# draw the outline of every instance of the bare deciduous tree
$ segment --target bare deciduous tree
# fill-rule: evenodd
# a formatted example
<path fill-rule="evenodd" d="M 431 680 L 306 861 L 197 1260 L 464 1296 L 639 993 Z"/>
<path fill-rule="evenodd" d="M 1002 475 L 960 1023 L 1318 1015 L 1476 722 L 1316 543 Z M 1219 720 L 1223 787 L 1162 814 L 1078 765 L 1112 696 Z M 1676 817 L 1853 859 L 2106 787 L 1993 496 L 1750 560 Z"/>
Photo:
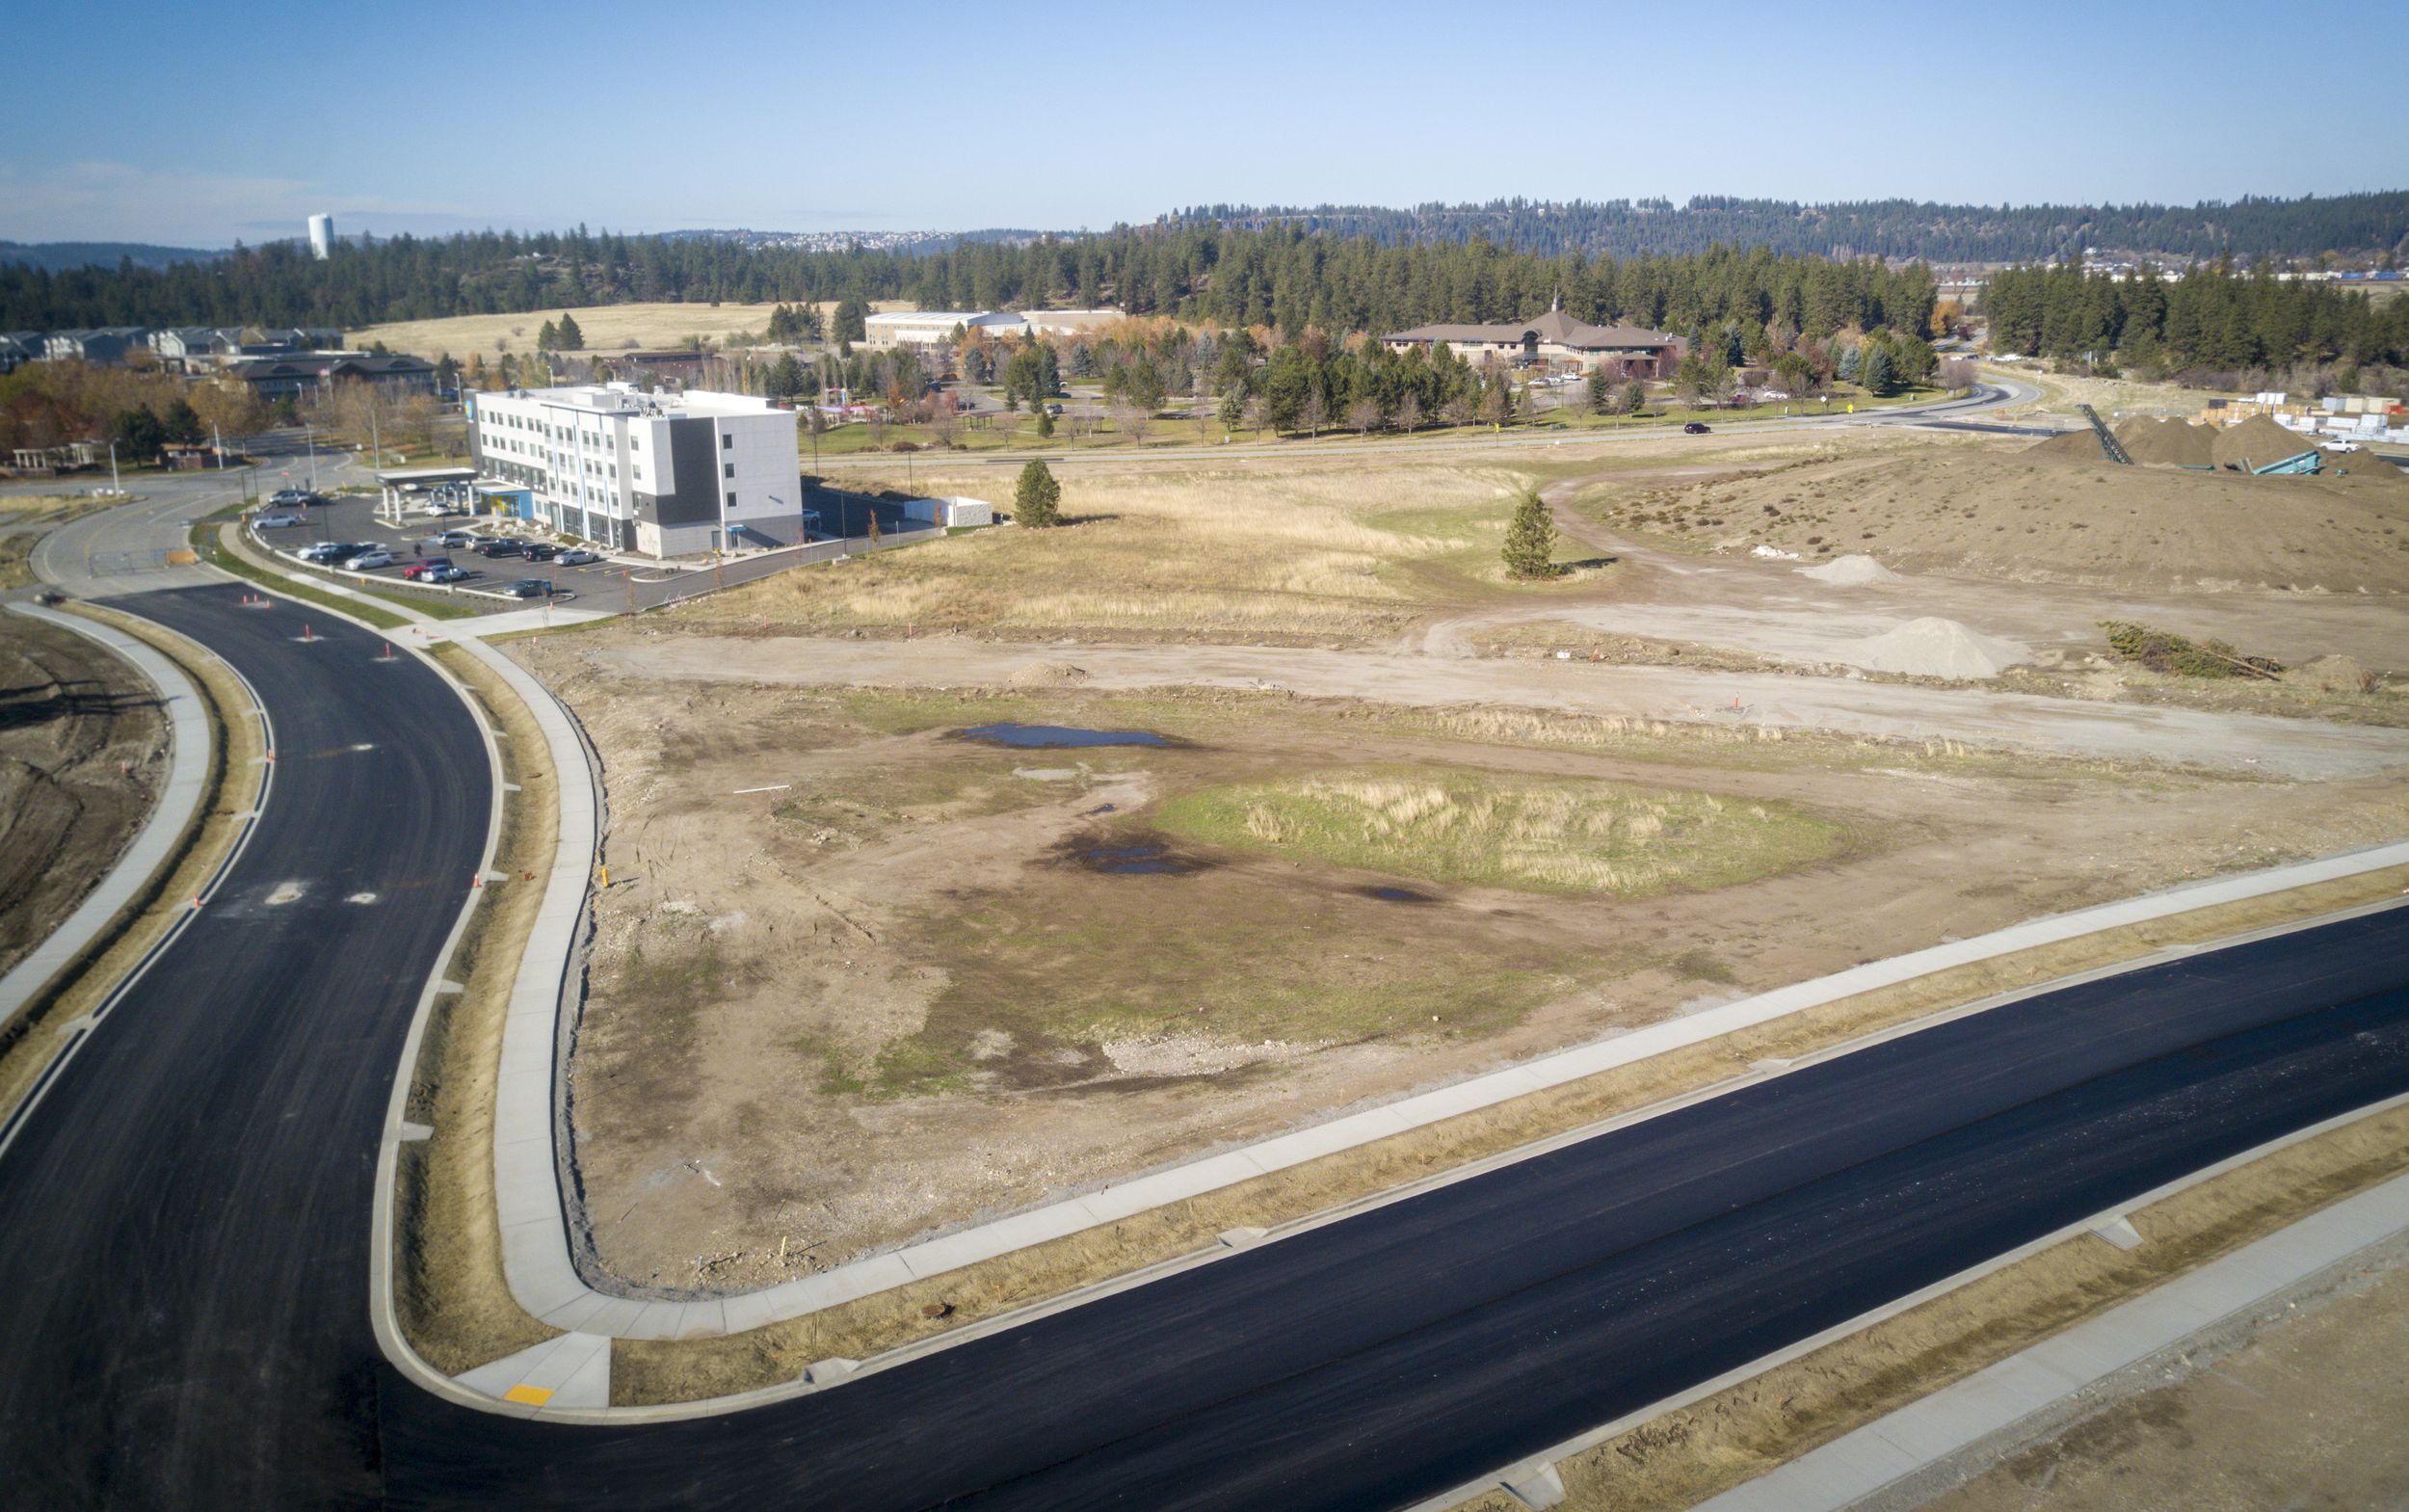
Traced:
<path fill-rule="evenodd" d="M 1355 399 L 1348 405 L 1345 416 L 1347 425 L 1361 436 L 1366 435 L 1380 423 L 1381 416 L 1378 402 L 1368 397 Z"/>
<path fill-rule="evenodd" d="M 1423 419 L 1421 403 L 1417 395 L 1410 391 L 1400 397 L 1393 422 L 1398 429 L 1409 433 L 1418 428 Z"/>

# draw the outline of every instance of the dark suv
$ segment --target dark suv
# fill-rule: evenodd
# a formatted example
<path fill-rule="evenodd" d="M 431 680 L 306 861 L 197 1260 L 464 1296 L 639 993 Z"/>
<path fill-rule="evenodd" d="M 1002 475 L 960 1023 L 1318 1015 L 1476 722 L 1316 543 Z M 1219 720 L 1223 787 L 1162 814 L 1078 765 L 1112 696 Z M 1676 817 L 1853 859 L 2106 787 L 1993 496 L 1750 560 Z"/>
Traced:
<path fill-rule="evenodd" d="M 514 557 L 524 555 L 525 544 L 517 539 L 506 539 L 489 540 L 475 548 L 478 554 L 490 558 Z"/>

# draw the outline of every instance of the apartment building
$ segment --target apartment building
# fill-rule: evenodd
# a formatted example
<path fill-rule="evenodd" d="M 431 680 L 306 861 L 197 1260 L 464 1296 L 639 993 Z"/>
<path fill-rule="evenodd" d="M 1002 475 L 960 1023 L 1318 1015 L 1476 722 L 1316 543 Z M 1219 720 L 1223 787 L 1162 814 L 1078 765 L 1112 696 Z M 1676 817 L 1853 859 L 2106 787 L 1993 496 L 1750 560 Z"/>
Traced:
<path fill-rule="evenodd" d="M 788 544 L 797 538 L 802 513 L 796 414 L 760 398 L 702 390 L 675 395 L 641 392 L 628 383 L 466 394 L 472 449 L 483 473 L 532 489 L 539 514 L 552 528 L 611 549 L 661 557 L 693 555 L 718 549 Z"/>

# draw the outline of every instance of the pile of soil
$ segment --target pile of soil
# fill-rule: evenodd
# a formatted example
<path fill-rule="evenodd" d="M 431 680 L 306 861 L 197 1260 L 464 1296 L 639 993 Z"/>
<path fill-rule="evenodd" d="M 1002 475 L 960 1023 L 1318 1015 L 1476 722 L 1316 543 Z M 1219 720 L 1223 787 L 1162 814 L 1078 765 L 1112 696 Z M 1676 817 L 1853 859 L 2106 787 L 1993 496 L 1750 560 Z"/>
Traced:
<path fill-rule="evenodd" d="M 1083 669 L 1068 663 L 1040 661 L 1027 664 L 1015 671 L 1009 677 L 1010 684 L 1019 687 L 1053 687 L 1076 685 L 1087 680 L 1089 674 Z"/>
<path fill-rule="evenodd" d="M 2284 676 L 2287 681 L 2326 693 L 2358 694 L 2372 691 L 2375 679 L 2358 661 L 2347 655 L 2333 654 L 2319 657 L 2290 670 Z"/>
<path fill-rule="evenodd" d="M 2216 435 L 2211 446 L 2211 460 L 2220 467 L 2231 464 L 2246 468 L 2270 464 L 2295 455 L 2314 446 L 2313 440 L 2287 429 L 2263 416 L 2254 416 Z"/>
<path fill-rule="evenodd" d="M 2217 433 L 2210 428 L 2180 419 L 2159 419 L 2137 417 L 2115 429 L 2115 436 L 2130 457 L 2138 464 L 2187 467 L 2207 467 L 2214 462 L 2212 451 Z"/>
<path fill-rule="evenodd" d="M 1898 575 L 1881 565 L 1874 557 L 1862 554 L 1850 554 L 1815 567 L 1799 569 L 1799 573 L 1825 583 L 1840 586 L 1855 586 L 1898 580 Z"/>
<path fill-rule="evenodd" d="M 1937 617 L 1919 618 L 1883 634 L 1830 647 L 1827 659 L 1868 670 L 1952 679 L 1981 679 L 1999 676 L 2008 666 L 2029 659 L 2029 650 L 2017 643 L 1985 635 L 1958 622 Z"/>
<path fill-rule="evenodd" d="M 1966 575 L 2159 592 L 2226 592 L 2263 589 L 2377 595 L 2409 595 L 2409 476 L 2387 464 L 2342 457 L 2316 476 L 2270 476 L 2109 464 L 2087 431 L 2076 438 L 2093 449 L 2085 460 L 1983 446 L 1807 463 L 1760 478 L 1695 489 L 1650 510 L 1753 522 L 1749 539 L 1773 550 L 1866 554 L 1908 577 Z"/>
<path fill-rule="evenodd" d="M 2070 460 L 2105 461 L 2105 454 L 2095 434 L 2087 426 L 2062 433 L 2028 448 L 2031 453 Z"/>

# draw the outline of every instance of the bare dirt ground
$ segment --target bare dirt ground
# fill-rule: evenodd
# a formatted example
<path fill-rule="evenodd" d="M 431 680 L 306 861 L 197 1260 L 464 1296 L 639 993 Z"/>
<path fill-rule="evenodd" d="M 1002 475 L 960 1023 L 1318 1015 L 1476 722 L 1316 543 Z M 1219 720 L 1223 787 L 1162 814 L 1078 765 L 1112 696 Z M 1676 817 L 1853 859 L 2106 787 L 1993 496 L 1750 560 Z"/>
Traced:
<path fill-rule="evenodd" d="M 2409 1506 L 2409 1262 L 2398 1249 L 2345 1275 L 2332 1288 L 2276 1306 L 2241 1329 L 2202 1340 L 2161 1372 L 2165 1384 L 2113 1400 L 2045 1440 L 2029 1445 L 1962 1487 L 1922 1504 L 1936 1512 L 2103 1512 L 2142 1506 L 2180 1507 L 2205 1512 L 2254 1512 L 2263 1508 L 2349 1509 Z"/>
<path fill-rule="evenodd" d="M 64 920 L 128 842 L 148 811 L 166 766 L 166 729 L 152 688 L 118 658 L 75 634 L 13 614 L 0 616 L 0 971 L 12 967 Z"/>
<path fill-rule="evenodd" d="M 1084 686 L 1028 693 L 1014 684 L 1080 681 L 1061 656 L 959 639 L 895 644 L 664 636 L 625 629 L 520 643 L 516 650 L 587 719 L 604 756 L 613 821 L 591 1001 L 572 1073 L 581 1167 L 599 1257 L 620 1277 L 671 1291 L 754 1287 L 958 1224 L 1750 991 L 2180 879 L 2364 844 L 2409 829 L 2409 794 L 2382 771 L 2409 756 L 2396 732 L 2227 718 L 2224 775 L 2149 771 L 2100 757 L 2091 731 L 2133 720 L 2132 749 L 2178 750 L 2140 727 L 2169 712 L 2030 701 L 2028 746 L 2058 742 L 2075 756 L 1741 729 L 1433 706 L 1521 695 L 1496 681 L 1512 664 L 1264 649 L 1077 648 Z M 1829 859 L 1708 892 L 1576 896 L 1439 885 L 1169 838 L 1152 822 L 1163 800 L 1204 786 L 1387 763 L 1706 790 L 1725 801 L 1793 804 L 1846 832 Z M 1001 718 L 1161 731 L 1172 747 L 1013 752 L 949 737 L 959 728 Z M 1288 678 L 1302 656 L 1374 703 L 1194 688 L 1225 673 L 1214 654 Z M 1654 669 L 1528 669 L 1597 691 Z M 1768 677 L 1859 694 L 1982 702 L 1980 695 Z M 2277 781 L 2300 746 L 2332 782 Z M 1489 680 L 1476 695 L 1426 677 L 1460 670 Z M 1851 929 L 1832 930 L 1834 898 L 1846 897 Z M 891 680 L 905 692 L 819 685 Z"/>

